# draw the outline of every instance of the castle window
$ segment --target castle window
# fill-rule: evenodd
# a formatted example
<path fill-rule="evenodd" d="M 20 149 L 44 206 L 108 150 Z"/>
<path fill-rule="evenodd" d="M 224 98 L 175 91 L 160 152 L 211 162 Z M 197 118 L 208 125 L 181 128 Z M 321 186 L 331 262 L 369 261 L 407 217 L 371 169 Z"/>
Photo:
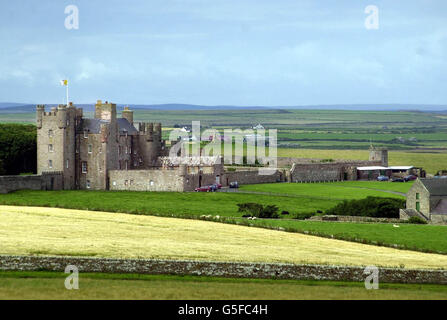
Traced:
<path fill-rule="evenodd" d="M 88 146 L 88 153 L 92 153 L 92 146 L 90 143 Z"/>
<path fill-rule="evenodd" d="M 48 136 L 51 137 L 53 137 L 53 130 L 50 129 L 48 132 Z"/>
<path fill-rule="evenodd" d="M 419 200 L 420 198 L 420 194 L 418 193 L 416 193 L 416 199 Z"/>
<path fill-rule="evenodd" d="M 128 170 L 128 162 L 126 159 L 125 164 L 125 169 Z"/>
<path fill-rule="evenodd" d="M 88 138 L 88 134 L 87 130 L 84 130 L 84 138 Z"/>
<path fill-rule="evenodd" d="M 128 180 L 125 180 L 124 183 L 125 186 L 129 185 L 128 184 Z"/>
<path fill-rule="evenodd" d="M 53 152 L 54 150 L 53 151 L 53 146 L 54 145 L 50 144 L 48 146 L 48 152 Z"/>
<path fill-rule="evenodd" d="M 66 125 L 69 126 L 70 122 L 68 118 L 66 121 Z"/>
<path fill-rule="evenodd" d="M 53 164 L 52 160 L 49 160 L 48 162 L 48 166 L 51 170 L 53 168 Z"/>
<path fill-rule="evenodd" d="M 116 181 L 112 181 L 112 185 L 115 186 L 116 186 Z"/>
<path fill-rule="evenodd" d="M 131 180 L 130 181 L 130 185 L 133 185 L 133 182 L 135 181 Z"/>
<path fill-rule="evenodd" d="M 149 183 L 150 186 L 154 186 L 154 181 L 150 180 Z"/>
<path fill-rule="evenodd" d="M 69 166 L 69 161 L 67 158 L 66 163 L 66 167 L 68 170 Z"/>
<path fill-rule="evenodd" d="M 87 173 L 88 169 L 87 164 L 87 162 L 83 161 L 82 164 L 82 173 Z"/>
<path fill-rule="evenodd" d="M 86 188 L 89 189 L 91 188 L 91 185 L 90 180 L 87 180 L 86 183 Z"/>

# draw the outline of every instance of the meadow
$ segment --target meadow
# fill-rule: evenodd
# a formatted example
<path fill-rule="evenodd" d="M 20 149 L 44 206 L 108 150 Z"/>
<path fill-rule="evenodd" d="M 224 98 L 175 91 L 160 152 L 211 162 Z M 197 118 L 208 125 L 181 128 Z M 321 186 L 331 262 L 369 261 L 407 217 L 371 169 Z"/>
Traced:
<path fill-rule="evenodd" d="M 243 186 L 241 191 L 252 188 L 262 188 L 261 194 L 241 193 L 174 193 L 87 191 L 20 191 L 0 195 L 0 205 L 40 206 L 128 213 L 142 215 L 152 215 L 182 218 L 205 219 L 227 223 L 271 229 L 278 229 L 290 232 L 315 235 L 324 237 L 376 245 L 401 248 L 418 251 L 447 254 L 447 227 L 442 226 L 401 224 L 396 229 L 392 224 L 352 223 L 306 221 L 286 219 L 284 214 L 281 219 L 268 219 L 248 220 L 241 217 L 241 213 L 237 212 L 237 202 L 255 202 L 265 204 L 276 204 L 280 210 L 288 211 L 292 214 L 300 212 L 313 212 L 327 209 L 340 202 L 327 192 L 328 188 L 332 193 L 339 189 L 337 196 L 348 198 L 361 198 L 372 194 L 387 197 L 403 197 L 372 189 L 387 190 L 402 192 L 409 188 L 410 183 L 342 182 L 327 186 L 323 184 L 273 184 L 274 187 L 282 188 L 280 196 L 264 194 L 264 190 L 271 190 L 270 184 L 263 185 Z M 300 190 L 305 194 L 291 194 Z M 364 189 L 366 184 L 370 189 Z"/>
<path fill-rule="evenodd" d="M 114 213 L 52 208 L 0 206 L 0 231 L 1 254 L 12 255 L 88 256 L 97 257 L 166 259 L 212 261 L 270 262 L 277 263 L 344 265 L 359 266 L 375 265 L 379 267 L 428 268 L 444 268 L 447 264 L 447 255 L 431 254 L 363 244 L 301 234 L 204 221 Z"/>
<path fill-rule="evenodd" d="M 55 272 L 8 272 L 2 271 L 0 275 L 0 300 L 5 299 L 31 299 L 35 300 L 52 299 L 72 300 L 93 299 L 136 300 L 140 299 L 161 300 L 275 300 L 339 299 L 354 300 L 360 299 L 403 300 L 426 300 L 447 299 L 447 285 L 428 285 L 394 284 L 380 283 L 380 290 L 365 290 L 363 283 L 353 282 L 307 281 L 259 279 L 244 279 L 159 275 L 123 274 L 82 273 L 79 282 L 80 290 L 66 290 L 63 284 L 67 274 Z"/>
<path fill-rule="evenodd" d="M 322 183 L 316 183 L 312 184 L 304 183 L 276 183 L 266 184 L 244 185 L 240 186 L 240 190 L 245 191 L 256 191 L 260 192 L 284 194 L 309 197 L 320 197 L 326 199 L 340 200 L 361 199 L 369 196 L 384 197 L 393 197 L 402 198 L 403 196 L 395 193 L 406 193 L 412 186 L 413 182 L 404 183 L 357 181 L 343 181 L 345 182 Z"/>

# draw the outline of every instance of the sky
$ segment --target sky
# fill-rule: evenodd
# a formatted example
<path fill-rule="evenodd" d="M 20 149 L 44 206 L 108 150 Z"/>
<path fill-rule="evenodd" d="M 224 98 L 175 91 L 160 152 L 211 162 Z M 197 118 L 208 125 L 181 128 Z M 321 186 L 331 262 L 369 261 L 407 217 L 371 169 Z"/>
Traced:
<path fill-rule="evenodd" d="M 207 105 L 268 106 L 288 106 L 334 104 L 447 104 L 447 0 L 404 1 L 400 0 L 136 0 L 131 1 L 45 0 L 0 0 L 0 101 L 36 103 L 64 103 L 65 92 L 59 81 L 69 79 L 70 100 L 76 103 L 93 103 L 99 99 L 120 103 L 139 104 L 181 103 Z M 79 29 L 67 29 L 65 7 L 75 4 L 79 11 Z M 370 15 L 364 11 L 369 4 L 378 7 L 379 29 L 367 29 L 364 22 Z"/>

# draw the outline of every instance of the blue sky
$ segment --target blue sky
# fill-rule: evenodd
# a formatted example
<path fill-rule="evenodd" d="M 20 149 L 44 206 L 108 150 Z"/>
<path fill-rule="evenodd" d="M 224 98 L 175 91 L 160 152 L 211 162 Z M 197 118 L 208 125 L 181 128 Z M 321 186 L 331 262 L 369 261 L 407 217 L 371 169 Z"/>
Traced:
<path fill-rule="evenodd" d="M 60 79 L 68 78 L 70 82 L 70 97 L 76 103 L 91 103 L 99 99 L 122 103 L 156 104 L 161 103 L 185 103 L 211 105 L 250 105 L 283 106 L 329 104 L 383 104 L 387 103 L 418 104 L 447 104 L 447 2 L 443 0 L 410 1 L 394 0 L 269 0 L 201 0 L 91 1 L 18 0 L 0 2 L 0 101 L 47 103 L 63 102 L 65 92 L 59 84 Z M 79 9 L 79 30 L 67 30 L 64 25 L 66 5 L 75 4 Z M 367 30 L 363 24 L 367 16 L 364 11 L 369 4 L 379 7 L 379 30 Z"/>

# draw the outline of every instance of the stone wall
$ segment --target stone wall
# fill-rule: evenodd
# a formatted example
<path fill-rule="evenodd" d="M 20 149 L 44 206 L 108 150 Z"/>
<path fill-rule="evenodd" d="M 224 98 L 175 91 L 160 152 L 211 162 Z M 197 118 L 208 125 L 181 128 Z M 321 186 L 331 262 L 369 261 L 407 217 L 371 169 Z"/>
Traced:
<path fill-rule="evenodd" d="M 178 168 L 166 169 L 131 170 L 110 170 L 108 174 L 110 183 L 109 188 L 111 190 L 149 191 L 175 191 L 180 192 L 184 191 L 185 176 L 180 174 L 180 169 Z"/>
<path fill-rule="evenodd" d="M 435 224 L 447 224 L 447 214 L 430 214 L 430 223 Z"/>
<path fill-rule="evenodd" d="M 351 222 L 365 222 L 386 223 L 397 223 L 402 222 L 402 220 L 397 218 L 377 218 L 373 217 L 355 216 L 346 216 L 338 215 L 336 216 L 314 216 L 308 219 L 308 220 L 319 221 L 325 221 L 329 220 L 330 221 Z"/>
<path fill-rule="evenodd" d="M 196 261 L 152 260 L 89 258 L 62 257 L 12 256 L 0 256 L 0 270 L 30 271 L 39 270 L 45 270 L 63 272 L 67 265 L 73 265 L 77 267 L 80 273 L 81 280 L 83 272 L 127 273 L 152 274 L 188 275 L 238 278 L 266 278 L 304 280 L 304 279 L 315 280 L 354 281 L 364 282 L 366 276 L 362 267 L 315 265 L 276 264 L 256 263 L 218 262 Z M 447 270 L 423 270 L 388 268 L 379 268 L 379 283 L 426 283 L 447 284 Z"/>
<path fill-rule="evenodd" d="M 63 189 L 63 178 L 62 173 L 58 172 L 43 172 L 42 175 L 11 176 L 0 176 L 0 193 L 7 193 L 18 190 L 59 190 Z"/>
<path fill-rule="evenodd" d="M 266 174 L 268 175 L 259 174 L 259 169 L 255 169 L 251 170 L 231 171 L 226 171 L 223 176 L 222 182 L 221 182 L 223 186 L 228 186 L 229 183 L 237 181 L 240 185 L 245 184 L 252 184 L 269 183 L 282 182 L 284 181 L 285 173 L 281 170 L 274 170 L 272 174 Z"/>

